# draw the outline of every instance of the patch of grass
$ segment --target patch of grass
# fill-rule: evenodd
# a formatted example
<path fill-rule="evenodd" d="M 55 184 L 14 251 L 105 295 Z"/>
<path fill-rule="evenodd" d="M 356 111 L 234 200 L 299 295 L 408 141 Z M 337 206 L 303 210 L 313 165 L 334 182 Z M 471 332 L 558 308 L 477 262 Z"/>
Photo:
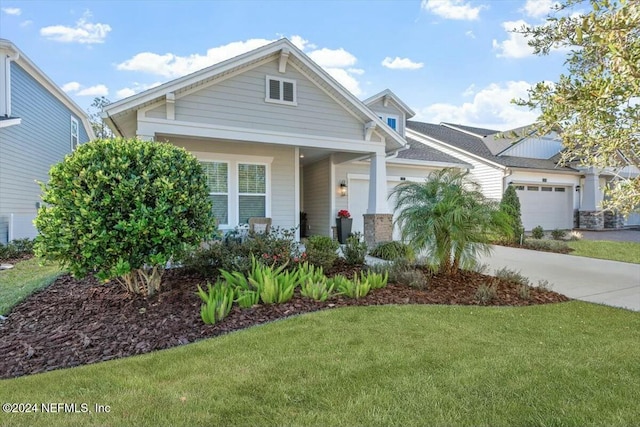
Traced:
<path fill-rule="evenodd" d="M 7 270 L 0 272 L 0 315 L 5 315 L 17 304 L 34 292 L 44 288 L 53 282 L 61 273 L 60 267 L 51 263 L 40 266 L 37 259 L 33 258 L 28 260 L 17 263 L 13 269 Z"/>
<path fill-rule="evenodd" d="M 353 307 L 318 312 L 268 324 L 178 348 L 110 362 L 8 380 L 0 381 L 0 402 L 65 402 L 110 405 L 110 413 L 0 414 L 2 426 L 140 425 L 145 426 L 186 425 L 449 425 L 572 425 L 635 425 L 640 417 L 640 346 L 640 313 L 576 301 L 568 303 L 517 308 L 454 306 L 385 306 Z"/>
<path fill-rule="evenodd" d="M 617 261 L 640 264 L 640 243 L 630 242 L 600 241 L 592 241 L 583 239 L 574 241 L 566 242 L 573 251 L 571 254 L 572 255 L 603 259 Z"/>

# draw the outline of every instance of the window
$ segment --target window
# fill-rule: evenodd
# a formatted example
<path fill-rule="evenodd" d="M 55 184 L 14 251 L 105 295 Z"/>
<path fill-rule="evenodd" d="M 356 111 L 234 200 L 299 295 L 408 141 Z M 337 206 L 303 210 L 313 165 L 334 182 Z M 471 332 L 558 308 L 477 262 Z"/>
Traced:
<path fill-rule="evenodd" d="M 563 187 L 556 187 L 555 190 L 555 192 L 565 192 L 565 188 Z"/>
<path fill-rule="evenodd" d="M 297 105 L 296 88 L 296 80 L 283 79 L 275 77 L 267 76 L 266 79 L 266 95 L 265 102 L 280 103 L 292 105 Z"/>
<path fill-rule="evenodd" d="M 527 190 L 530 191 L 539 191 L 539 187 L 537 186 L 527 186 Z"/>
<path fill-rule="evenodd" d="M 399 120 L 398 116 L 386 114 L 383 114 L 379 113 L 378 117 L 390 127 L 395 130 L 398 131 L 398 120 Z"/>
<path fill-rule="evenodd" d="M 238 165 L 238 194 L 239 223 L 243 224 L 248 222 L 249 217 L 266 217 L 266 166 L 257 164 L 238 164 Z"/>
<path fill-rule="evenodd" d="M 546 192 L 550 192 L 554 189 L 551 187 L 541 187 L 541 191 Z"/>
<path fill-rule="evenodd" d="M 516 185 L 515 188 L 517 190 L 522 190 L 522 191 L 526 188 L 522 185 Z"/>
<path fill-rule="evenodd" d="M 77 147 L 79 144 L 79 132 L 78 121 L 73 117 L 71 117 L 71 150 L 74 151 Z"/>
<path fill-rule="evenodd" d="M 206 177 L 209 190 L 209 197 L 213 203 L 212 213 L 218 220 L 220 224 L 229 224 L 228 213 L 228 164 L 223 162 L 202 162 L 203 169 Z"/>

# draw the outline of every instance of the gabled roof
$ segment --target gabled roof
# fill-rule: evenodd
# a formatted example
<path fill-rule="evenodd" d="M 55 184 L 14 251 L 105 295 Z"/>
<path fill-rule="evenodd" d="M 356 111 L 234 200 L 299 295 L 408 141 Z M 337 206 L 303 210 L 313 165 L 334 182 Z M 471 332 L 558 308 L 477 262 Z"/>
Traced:
<path fill-rule="evenodd" d="M 441 124 L 438 125 L 434 124 L 412 121 L 407 121 L 407 128 L 426 136 L 486 160 L 492 163 L 506 167 L 572 172 L 576 170 L 574 168 L 558 166 L 556 155 L 548 159 L 539 159 L 500 155 L 493 152 L 487 145 L 495 142 L 500 143 L 500 139 L 494 135 L 480 136 L 474 136 L 467 131 L 455 130 L 460 125 L 448 126 Z M 467 128 L 479 130 L 482 128 L 474 128 L 468 127 Z M 511 146 L 511 141 L 507 143 Z"/>
<path fill-rule="evenodd" d="M 323 90 L 327 92 L 345 108 L 352 112 L 365 123 L 372 122 L 376 123 L 376 130 L 383 134 L 388 142 L 393 146 L 388 149 L 397 149 L 406 145 L 406 141 L 385 123 L 364 104 L 300 50 L 289 39 L 283 38 L 274 42 L 166 83 L 108 105 L 104 109 L 103 117 L 111 120 L 121 115 L 126 114 L 164 99 L 168 93 L 174 93 L 177 97 L 180 93 L 215 80 L 227 74 L 238 71 L 270 58 L 275 58 L 283 54 L 287 54 L 287 59 L 303 70 L 307 77 Z"/>
<path fill-rule="evenodd" d="M 461 166 L 467 168 L 471 168 L 473 166 L 461 160 L 411 138 L 407 138 L 409 145 L 408 149 L 399 151 L 399 152 L 396 158 L 400 159 L 422 161 L 449 164 L 452 166 Z"/>
<path fill-rule="evenodd" d="M 0 39 L 0 49 L 11 52 L 14 61 L 70 110 L 79 117 L 86 132 L 91 141 L 96 138 L 89 120 L 88 114 L 80 107 L 38 67 L 11 41 L 4 39 Z"/>
<path fill-rule="evenodd" d="M 396 95 L 389 89 L 386 89 L 362 101 L 366 105 L 370 105 L 386 97 L 391 100 L 405 113 L 407 118 L 415 117 L 415 112 Z"/>
<path fill-rule="evenodd" d="M 465 132 L 470 133 L 479 137 L 483 137 L 494 134 L 498 133 L 500 131 L 496 130 L 483 128 L 467 126 L 465 125 L 442 122 L 441 124 L 448 127 L 456 128 Z"/>

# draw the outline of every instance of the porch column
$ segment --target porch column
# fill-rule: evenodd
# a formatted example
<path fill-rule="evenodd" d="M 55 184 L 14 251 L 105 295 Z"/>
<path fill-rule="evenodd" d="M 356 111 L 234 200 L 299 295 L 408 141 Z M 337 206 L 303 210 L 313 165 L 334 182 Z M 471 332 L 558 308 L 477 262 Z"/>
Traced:
<path fill-rule="evenodd" d="M 586 171 L 583 188 L 581 189 L 582 193 L 582 199 L 579 212 L 579 228 L 584 229 L 604 229 L 604 217 L 599 205 L 600 198 L 599 179 L 599 175 L 592 166 Z"/>
<path fill-rule="evenodd" d="M 365 241 L 370 248 L 375 247 L 377 243 L 392 240 L 393 225 L 392 220 L 393 217 L 389 210 L 387 199 L 387 188 L 386 157 L 384 152 L 377 152 L 372 154 L 370 161 L 368 210 L 364 216 L 364 235 Z"/>

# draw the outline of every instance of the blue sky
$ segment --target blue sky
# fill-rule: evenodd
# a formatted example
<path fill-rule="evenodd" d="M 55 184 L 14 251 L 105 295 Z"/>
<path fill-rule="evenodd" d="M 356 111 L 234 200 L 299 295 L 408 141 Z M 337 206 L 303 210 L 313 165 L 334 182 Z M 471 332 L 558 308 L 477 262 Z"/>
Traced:
<path fill-rule="evenodd" d="M 25 1 L 0 0 L 0 38 L 9 39 L 86 110 L 95 96 L 104 96 L 113 101 L 205 67 L 282 37 L 287 37 L 361 100 L 387 88 L 391 89 L 417 113 L 415 119 L 430 122 L 447 121 L 502 130 L 530 123 L 537 114 L 510 104 L 511 98 L 524 96 L 531 85 L 544 80 L 555 81 L 563 70 L 564 54 L 558 51 L 544 57 L 534 56 L 523 37 L 508 30 L 526 24 L 542 24 L 553 5 L 553 0 L 292 1 Z"/>

